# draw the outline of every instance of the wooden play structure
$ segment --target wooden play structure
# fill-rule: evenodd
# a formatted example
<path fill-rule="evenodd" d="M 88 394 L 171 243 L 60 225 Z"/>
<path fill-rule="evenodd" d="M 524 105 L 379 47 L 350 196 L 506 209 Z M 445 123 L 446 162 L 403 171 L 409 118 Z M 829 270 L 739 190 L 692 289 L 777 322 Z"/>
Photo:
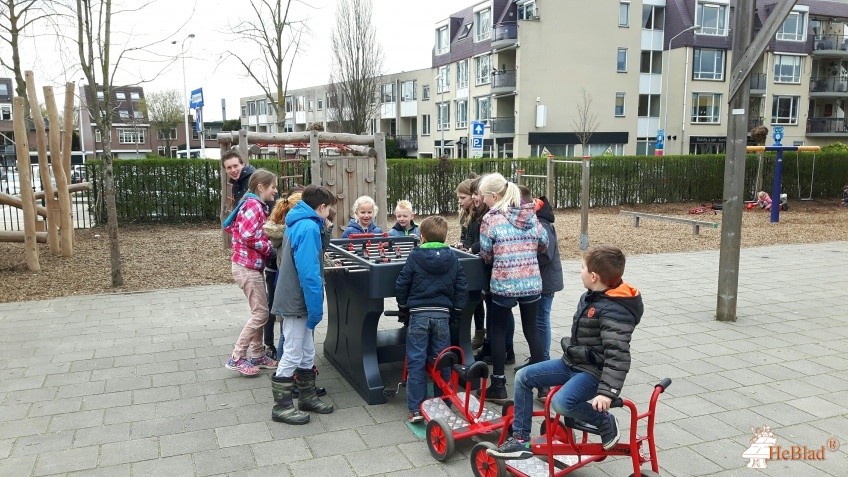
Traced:
<path fill-rule="evenodd" d="M 71 193 L 91 188 L 88 182 L 70 185 L 72 137 L 74 112 L 74 83 L 66 83 L 63 124 L 60 120 L 52 86 L 44 86 L 44 101 L 51 126 L 48 133 L 40 110 L 33 73 L 27 70 L 25 77 L 32 121 L 34 125 L 40 180 L 44 191 L 34 192 L 32 185 L 32 171 L 27 133 L 28 127 L 25 111 L 26 101 L 21 97 L 13 97 L 13 119 L 17 164 L 20 187 L 20 196 L 0 192 L 0 204 L 9 205 L 22 210 L 24 231 L 0 231 L 0 242 L 24 242 L 27 266 L 30 271 L 41 271 L 37 243 L 47 243 L 52 254 L 68 257 L 73 256 L 73 240 L 74 234 L 71 212 Z M 44 200 L 45 206 L 39 206 L 37 200 Z"/>
<path fill-rule="evenodd" d="M 222 132 L 217 135 L 222 154 L 236 146 L 247 166 L 250 147 L 259 144 L 271 147 L 291 147 L 302 148 L 307 144 L 311 176 L 311 183 L 327 187 L 339 200 L 335 207 L 337 214 L 335 233 L 337 238 L 346 226 L 353 203 L 358 196 L 369 195 L 374 199 L 379 210 L 374 220 L 383 230 L 387 230 L 387 168 L 384 134 L 362 135 L 323 132 L 314 130 L 290 133 L 266 133 L 248 132 L 243 129 L 237 132 Z M 231 209 L 228 197 L 232 197 L 231 186 L 222 166 L 221 170 L 222 186 L 221 221 L 225 219 Z M 293 179 L 300 184 L 305 184 L 305 173 L 294 176 L 281 176 L 280 180 Z M 338 151 L 339 155 L 321 154 L 327 150 Z M 281 157 L 281 163 L 301 160 Z M 225 246 L 229 246 L 228 236 L 224 233 Z"/>

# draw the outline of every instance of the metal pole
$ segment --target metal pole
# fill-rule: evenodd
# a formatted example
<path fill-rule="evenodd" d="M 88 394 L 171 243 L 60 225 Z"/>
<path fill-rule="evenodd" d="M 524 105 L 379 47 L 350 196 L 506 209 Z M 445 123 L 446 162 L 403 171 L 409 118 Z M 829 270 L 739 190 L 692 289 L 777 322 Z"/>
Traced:
<path fill-rule="evenodd" d="M 776 161 L 773 184 L 772 191 L 772 196 L 770 223 L 779 223 L 779 215 L 781 202 L 780 198 L 782 181 L 783 159 L 783 148 L 777 150 L 776 155 Z M 778 142 L 775 146 L 781 146 Z"/>
<path fill-rule="evenodd" d="M 554 198 L 554 169 L 553 156 L 549 155 L 545 157 L 547 162 L 546 179 L 546 196 L 552 207 L 556 208 L 556 202 Z"/>
<path fill-rule="evenodd" d="M 183 81 L 184 105 L 184 121 L 186 145 L 186 159 L 190 158 L 190 138 L 188 117 L 189 101 L 189 96 L 187 88 L 185 61 L 185 41 L 195 38 L 195 34 L 191 33 L 182 42 L 181 49 Z"/>
<path fill-rule="evenodd" d="M 200 128 L 201 129 L 200 133 L 200 157 L 205 159 L 205 132 L 203 116 L 202 111 L 202 107 L 198 109 L 198 116 Z"/>

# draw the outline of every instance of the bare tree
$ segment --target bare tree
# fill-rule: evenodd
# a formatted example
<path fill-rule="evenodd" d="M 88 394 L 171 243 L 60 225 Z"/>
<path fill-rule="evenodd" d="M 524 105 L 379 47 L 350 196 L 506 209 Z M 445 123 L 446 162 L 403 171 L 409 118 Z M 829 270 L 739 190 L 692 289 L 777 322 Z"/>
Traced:
<path fill-rule="evenodd" d="M 581 88 L 582 92 L 582 101 L 576 104 L 576 117 L 572 120 L 571 124 L 582 147 L 582 155 L 588 156 L 588 147 L 590 139 L 599 126 L 599 122 L 598 115 L 592 109 L 592 104 L 593 100 L 591 94 L 588 93 L 585 88 Z"/>
<path fill-rule="evenodd" d="M 183 120 L 183 109 L 181 95 L 179 91 L 174 89 L 157 92 L 153 92 L 146 94 L 145 102 L 150 123 L 157 135 L 157 142 L 160 144 L 164 141 L 166 148 L 166 155 L 171 158 L 171 144 L 176 138 L 176 129 Z"/>
<path fill-rule="evenodd" d="M 250 0 L 250 6 L 253 13 L 253 18 L 241 21 L 229 30 L 241 39 L 256 46 L 260 53 L 259 57 L 246 60 L 244 55 L 227 51 L 226 55 L 235 59 L 262 90 L 275 114 L 277 121 L 277 131 L 283 131 L 285 119 L 285 98 L 292 66 L 298 51 L 302 35 L 306 30 L 305 22 L 301 21 L 292 21 L 289 17 L 292 5 L 297 0 Z"/>
<path fill-rule="evenodd" d="M 377 40 L 375 27 L 372 22 L 372 0 L 338 0 L 336 12 L 336 22 L 332 37 L 332 46 L 333 58 L 330 77 L 330 93 L 335 99 L 335 107 L 328 106 L 328 119 L 337 123 L 339 131 L 360 134 L 367 129 L 368 121 L 375 115 L 377 108 L 377 95 L 383 59 L 383 51 Z"/>
<path fill-rule="evenodd" d="M 0 42 L 9 47 L 9 51 L 0 54 L 0 64 L 13 73 L 15 81 L 15 91 L 18 96 L 22 97 L 27 101 L 25 109 L 29 117 L 30 111 L 27 95 L 26 85 L 21 67 L 19 50 L 21 37 L 34 36 L 34 25 L 41 20 L 46 19 L 50 13 L 47 9 L 50 3 L 34 0 L 2 0 L 0 7 Z M 8 52 L 12 55 L 7 57 Z"/>

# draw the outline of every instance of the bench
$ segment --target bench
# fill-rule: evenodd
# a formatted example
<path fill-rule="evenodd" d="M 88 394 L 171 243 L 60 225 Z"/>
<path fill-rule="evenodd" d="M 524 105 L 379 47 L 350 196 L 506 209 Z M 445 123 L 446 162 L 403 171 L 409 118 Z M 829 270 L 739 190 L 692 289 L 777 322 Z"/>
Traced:
<path fill-rule="evenodd" d="M 642 219 L 648 219 L 687 224 L 692 226 L 693 234 L 698 235 L 701 227 L 718 228 L 719 223 L 707 221 L 667 216 L 656 214 L 645 213 L 633 211 L 627 211 L 623 210 L 619 212 L 622 215 L 628 215 L 633 217 L 633 227 L 639 227 L 640 221 Z"/>

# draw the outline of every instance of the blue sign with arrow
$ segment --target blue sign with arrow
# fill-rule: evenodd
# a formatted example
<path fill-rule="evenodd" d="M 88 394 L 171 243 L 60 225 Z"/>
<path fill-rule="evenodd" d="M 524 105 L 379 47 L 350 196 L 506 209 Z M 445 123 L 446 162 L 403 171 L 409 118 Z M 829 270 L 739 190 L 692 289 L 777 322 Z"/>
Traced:
<path fill-rule="evenodd" d="M 478 157 L 482 157 L 484 140 L 483 139 L 485 132 L 485 123 L 482 121 L 472 121 L 471 126 L 471 140 L 470 157 L 474 158 Z"/>

